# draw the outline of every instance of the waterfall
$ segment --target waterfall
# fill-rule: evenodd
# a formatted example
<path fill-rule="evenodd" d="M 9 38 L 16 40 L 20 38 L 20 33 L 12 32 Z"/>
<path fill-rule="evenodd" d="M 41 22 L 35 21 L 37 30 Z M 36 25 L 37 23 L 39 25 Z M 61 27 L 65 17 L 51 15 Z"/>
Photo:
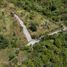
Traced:
<path fill-rule="evenodd" d="M 29 32 L 24 24 L 24 23 L 17 15 L 13 13 L 14 15 L 14 16 L 19 23 L 23 29 L 23 32 L 28 42 L 27 46 L 28 45 L 29 46 L 30 45 L 34 45 L 34 44 L 39 42 L 39 40 L 33 39 L 32 38 Z"/>

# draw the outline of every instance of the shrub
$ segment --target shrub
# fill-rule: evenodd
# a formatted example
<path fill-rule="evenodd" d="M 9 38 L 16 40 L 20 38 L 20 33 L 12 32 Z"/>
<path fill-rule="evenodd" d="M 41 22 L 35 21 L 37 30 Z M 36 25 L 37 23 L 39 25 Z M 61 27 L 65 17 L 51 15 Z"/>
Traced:
<path fill-rule="evenodd" d="M 37 28 L 35 24 L 31 22 L 29 28 L 32 32 L 37 31 Z"/>
<path fill-rule="evenodd" d="M 8 40 L 1 35 L 0 36 L 0 49 L 3 49 L 7 47 L 8 45 Z"/>

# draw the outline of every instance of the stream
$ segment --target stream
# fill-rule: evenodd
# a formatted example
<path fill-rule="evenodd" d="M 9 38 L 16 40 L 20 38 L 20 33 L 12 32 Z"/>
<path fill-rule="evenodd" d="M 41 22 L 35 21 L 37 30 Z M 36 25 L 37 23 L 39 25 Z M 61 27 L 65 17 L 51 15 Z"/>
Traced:
<path fill-rule="evenodd" d="M 30 45 L 34 45 L 34 44 L 39 42 L 41 40 L 34 39 L 33 40 L 31 36 L 24 23 L 19 17 L 19 15 L 18 17 L 15 13 L 14 16 L 21 26 L 23 30 L 23 32 L 28 42 L 27 46 L 28 45 L 29 46 Z"/>
<path fill-rule="evenodd" d="M 40 41 L 40 37 L 39 39 L 32 39 L 32 37 L 31 36 L 24 23 L 19 17 L 18 15 L 17 17 L 17 15 L 13 13 L 13 14 L 15 18 L 19 23 L 23 30 L 23 32 L 28 42 L 27 46 L 34 45 L 34 44 L 39 42 Z M 53 35 L 59 33 L 57 32 L 66 31 L 67 29 L 67 27 L 63 26 L 65 27 L 61 30 L 57 30 L 48 34 L 49 35 Z"/>

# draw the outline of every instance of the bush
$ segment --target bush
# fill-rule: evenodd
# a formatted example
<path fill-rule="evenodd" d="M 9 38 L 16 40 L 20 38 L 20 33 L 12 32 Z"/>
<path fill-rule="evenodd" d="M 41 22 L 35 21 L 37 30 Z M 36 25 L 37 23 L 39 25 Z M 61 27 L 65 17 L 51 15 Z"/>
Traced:
<path fill-rule="evenodd" d="M 11 61 L 15 56 L 16 55 L 10 54 L 9 57 L 9 61 Z"/>
<path fill-rule="evenodd" d="M 29 28 L 32 32 L 37 31 L 37 28 L 35 24 L 31 22 Z"/>
<path fill-rule="evenodd" d="M 3 49 L 7 47 L 8 45 L 8 40 L 1 35 L 0 36 L 0 49 Z"/>

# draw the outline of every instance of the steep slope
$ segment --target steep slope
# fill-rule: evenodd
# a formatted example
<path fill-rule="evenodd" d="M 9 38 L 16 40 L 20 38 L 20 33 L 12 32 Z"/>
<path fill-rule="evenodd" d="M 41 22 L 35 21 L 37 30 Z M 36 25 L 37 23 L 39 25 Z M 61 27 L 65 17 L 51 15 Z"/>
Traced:
<path fill-rule="evenodd" d="M 47 34 L 59 29 L 63 29 L 63 25 L 64 23 L 67 27 L 67 0 L 1 0 L 0 3 L 0 67 L 20 67 L 18 66 L 23 67 L 66 67 L 67 65 L 67 31 L 65 32 L 61 32 L 57 34 L 48 36 Z M 11 12 L 15 12 L 23 21 L 30 33 L 33 39 L 34 37 L 34 39 L 38 38 L 43 35 L 44 36 L 38 44 L 36 44 L 32 47 L 33 46 L 27 46 L 29 47 L 26 46 L 27 42 L 27 41 L 23 33 L 22 29 L 19 24 L 19 22 L 18 24 L 16 20 L 11 14 Z"/>

